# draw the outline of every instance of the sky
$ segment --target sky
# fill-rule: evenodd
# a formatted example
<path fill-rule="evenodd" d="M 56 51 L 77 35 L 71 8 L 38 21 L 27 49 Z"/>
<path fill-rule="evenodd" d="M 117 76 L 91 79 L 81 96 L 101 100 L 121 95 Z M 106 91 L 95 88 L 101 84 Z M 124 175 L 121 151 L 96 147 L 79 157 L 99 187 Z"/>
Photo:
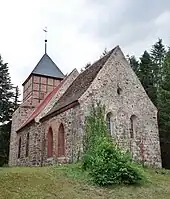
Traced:
<path fill-rule="evenodd" d="M 158 38 L 162 38 L 166 45 L 170 45 L 170 0 L 47 0 L 31 0 L 27 1 L 19 0 L 0 0 L 1 9 L 0 14 L 1 23 L 0 24 L 0 53 L 4 61 L 8 63 L 10 73 L 13 85 L 18 85 L 21 90 L 22 84 L 34 68 L 44 53 L 44 35 L 43 28 L 47 26 L 48 31 L 47 38 L 48 39 L 47 50 L 48 54 L 62 71 L 65 74 L 70 73 L 75 67 L 79 70 L 85 66 L 88 62 L 92 63 L 98 59 L 106 47 L 109 50 L 118 45 L 120 46 L 125 55 L 135 55 L 139 57 L 145 49 L 149 50 L 152 45 L 156 42 Z"/>

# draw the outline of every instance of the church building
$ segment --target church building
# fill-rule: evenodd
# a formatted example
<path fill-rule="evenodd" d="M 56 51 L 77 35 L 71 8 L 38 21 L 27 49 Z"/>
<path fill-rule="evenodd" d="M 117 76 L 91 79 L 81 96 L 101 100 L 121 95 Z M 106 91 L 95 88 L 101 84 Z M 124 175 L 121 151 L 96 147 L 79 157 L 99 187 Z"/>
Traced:
<path fill-rule="evenodd" d="M 104 56 L 88 67 L 84 71 L 80 73 L 75 69 L 68 75 L 64 75 L 55 63 L 51 59 L 45 51 L 45 53 L 23 84 L 23 101 L 13 115 L 10 143 L 9 166 L 40 166 L 58 163 L 69 163 L 74 162 L 81 158 L 83 151 L 83 139 L 85 123 L 85 118 L 89 113 L 91 105 L 99 101 L 106 107 L 106 120 L 109 132 L 118 145 L 126 150 L 131 151 L 133 159 L 155 167 L 161 167 L 161 160 L 160 145 L 157 120 L 157 110 L 147 95 L 139 80 L 132 69 L 118 45 Z"/>

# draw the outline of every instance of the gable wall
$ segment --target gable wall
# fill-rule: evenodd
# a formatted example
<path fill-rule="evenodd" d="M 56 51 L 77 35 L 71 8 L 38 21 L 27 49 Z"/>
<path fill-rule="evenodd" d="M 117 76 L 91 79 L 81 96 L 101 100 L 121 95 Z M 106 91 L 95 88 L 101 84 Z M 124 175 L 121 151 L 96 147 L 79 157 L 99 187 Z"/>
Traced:
<path fill-rule="evenodd" d="M 129 65 L 121 52 L 120 48 L 117 48 L 106 63 L 99 73 L 91 85 L 88 89 L 79 100 L 82 110 L 86 116 L 89 112 L 89 105 L 96 101 L 101 101 L 106 107 L 106 112 L 110 112 L 113 114 L 114 132 L 113 138 L 114 136 L 117 143 L 127 149 L 132 151 L 133 158 L 140 161 L 144 161 L 149 164 L 157 167 L 161 167 L 160 145 L 159 140 L 158 128 L 157 121 L 157 111 L 155 107 L 150 100 L 146 94 L 141 84 L 133 71 Z M 130 118 L 133 115 L 137 115 L 135 139 L 130 139 Z M 118 84 L 122 90 L 118 96 L 117 90 Z"/>

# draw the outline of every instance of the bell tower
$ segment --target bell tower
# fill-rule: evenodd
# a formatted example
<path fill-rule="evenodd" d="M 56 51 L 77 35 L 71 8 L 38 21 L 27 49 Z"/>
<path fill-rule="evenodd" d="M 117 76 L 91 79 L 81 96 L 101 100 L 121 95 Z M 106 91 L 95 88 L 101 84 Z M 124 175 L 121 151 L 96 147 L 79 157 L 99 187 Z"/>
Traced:
<path fill-rule="evenodd" d="M 44 98 L 47 94 L 51 92 L 56 86 L 58 86 L 63 79 L 64 78 L 64 74 L 61 71 L 49 56 L 48 57 L 47 50 L 47 40 L 45 37 L 45 53 L 40 60 L 31 73 L 28 77 L 23 84 L 23 102 L 29 102 L 27 103 L 36 107 Z M 43 30 L 46 31 L 48 30 Z"/>

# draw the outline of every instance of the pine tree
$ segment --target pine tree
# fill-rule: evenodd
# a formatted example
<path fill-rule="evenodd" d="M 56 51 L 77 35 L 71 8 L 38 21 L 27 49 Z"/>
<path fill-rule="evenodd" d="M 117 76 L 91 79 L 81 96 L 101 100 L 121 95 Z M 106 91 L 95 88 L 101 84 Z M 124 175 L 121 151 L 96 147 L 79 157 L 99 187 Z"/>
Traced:
<path fill-rule="evenodd" d="M 159 92 L 159 87 L 161 83 L 163 77 L 162 76 L 163 72 L 162 74 L 162 66 L 165 58 L 166 52 L 165 47 L 162 42 L 162 39 L 159 38 L 157 42 L 152 46 L 151 53 L 150 52 L 151 56 L 151 57 L 153 64 L 153 70 L 154 78 L 153 80 L 157 90 L 157 95 Z"/>
<path fill-rule="evenodd" d="M 10 139 L 11 125 L 11 121 L 12 115 L 15 109 L 17 108 L 19 93 L 18 87 L 16 87 L 15 91 L 16 89 L 15 96 L 14 94 L 13 87 L 12 86 L 7 63 L 4 63 L 0 55 L 0 166 L 4 165 L 2 164 L 7 164 L 8 160 L 9 146 Z"/>
<path fill-rule="evenodd" d="M 138 76 L 145 90 L 152 102 L 156 105 L 157 97 L 156 93 L 156 89 L 153 82 L 154 81 L 153 70 L 153 66 L 150 54 L 146 51 L 144 51 L 144 52 L 141 58 L 140 57 L 140 62 Z"/>
<path fill-rule="evenodd" d="M 3 165 L 8 163 L 9 149 L 10 140 L 11 124 L 11 120 L 10 122 L 0 125 L 0 166 L 4 166 Z"/>
<path fill-rule="evenodd" d="M 161 147 L 163 164 L 164 167 L 168 167 L 170 166 L 169 162 L 170 154 L 170 145 L 167 143 L 170 143 L 170 48 L 166 55 L 163 65 L 162 70 L 163 78 L 162 82 L 160 86 L 159 92 L 159 121 L 158 119 L 159 125 L 159 130 L 161 143 Z"/>
<path fill-rule="evenodd" d="M 20 96 L 19 87 L 17 86 L 15 87 L 14 100 L 14 112 L 19 106 L 20 102 L 19 98 Z"/>
<path fill-rule="evenodd" d="M 133 70 L 136 74 L 138 77 L 139 75 L 139 62 L 136 58 L 135 56 L 127 56 L 127 60 L 128 58 L 129 63 L 131 66 Z"/>
<path fill-rule="evenodd" d="M 8 66 L 7 63 L 4 63 L 0 55 L 0 122 L 3 123 L 10 120 L 12 116 L 13 110 L 13 104 L 12 99 L 14 96 L 14 94 L 12 90 L 12 86 L 11 81 L 8 70 Z"/>

